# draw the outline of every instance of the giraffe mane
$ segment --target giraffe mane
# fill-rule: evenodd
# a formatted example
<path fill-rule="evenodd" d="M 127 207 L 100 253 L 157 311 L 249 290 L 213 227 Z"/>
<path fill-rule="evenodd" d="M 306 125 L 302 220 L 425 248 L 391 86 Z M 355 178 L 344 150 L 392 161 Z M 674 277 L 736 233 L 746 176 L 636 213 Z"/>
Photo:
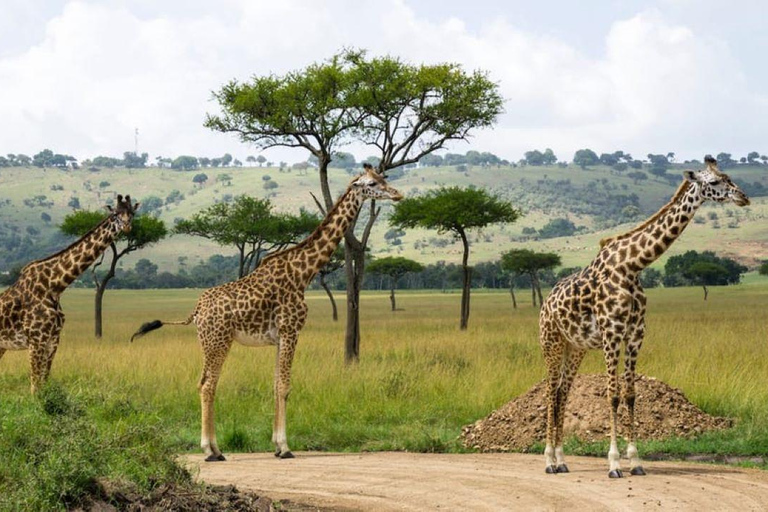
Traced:
<path fill-rule="evenodd" d="M 304 239 L 291 247 L 273 253 L 266 256 L 260 261 L 259 266 L 262 265 L 269 260 L 295 250 L 305 247 L 318 238 L 322 236 L 321 234 L 325 227 L 327 219 L 339 209 L 344 200 L 351 193 L 351 188 L 348 188 L 345 192 L 335 203 L 331 209 L 327 213 L 324 218 L 313 231 L 313 232 Z"/>
<path fill-rule="evenodd" d="M 22 274 L 31 267 L 37 264 L 56 258 L 79 243 L 84 239 L 103 226 L 109 219 L 111 215 L 109 215 L 79 238 L 64 248 L 51 255 L 33 261 L 27 264 L 21 269 L 20 274 Z"/>
<path fill-rule="evenodd" d="M 667 212 L 677 201 L 681 197 L 686 193 L 691 186 L 691 184 L 688 180 L 684 180 L 680 185 L 669 202 L 660 209 L 653 215 L 631 230 L 625 233 L 601 239 L 599 244 L 601 248 L 612 242 L 625 239 L 638 232 L 644 229 L 649 225 L 657 220 L 661 216 Z"/>

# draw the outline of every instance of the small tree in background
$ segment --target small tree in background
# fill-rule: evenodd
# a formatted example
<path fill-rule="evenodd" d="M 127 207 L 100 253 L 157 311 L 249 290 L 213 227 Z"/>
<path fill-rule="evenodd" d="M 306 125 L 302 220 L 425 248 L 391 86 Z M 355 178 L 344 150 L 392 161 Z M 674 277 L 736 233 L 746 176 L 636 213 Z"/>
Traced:
<path fill-rule="evenodd" d="M 391 309 L 394 313 L 396 309 L 395 289 L 398 280 L 409 272 L 420 272 L 424 270 L 424 266 L 413 260 L 402 257 L 384 257 L 386 258 L 377 259 L 370 263 L 368 267 L 368 271 L 375 274 L 380 274 L 388 276 L 390 281 L 390 295 Z"/>
<path fill-rule="evenodd" d="M 704 293 L 704 299 L 706 302 L 708 295 L 708 286 L 722 285 L 727 283 L 728 275 L 728 270 L 723 266 L 713 262 L 707 261 L 697 261 L 684 270 L 684 274 L 687 278 L 703 287 Z"/>
<path fill-rule="evenodd" d="M 110 281 L 115 275 L 115 271 L 119 260 L 130 253 L 152 245 L 166 237 L 168 232 L 163 221 L 148 215 L 140 215 L 133 218 L 131 232 L 119 234 L 110 245 L 111 257 L 106 273 L 97 272 L 107 252 L 92 266 L 92 274 L 95 287 L 95 338 L 102 338 L 102 322 L 103 296 Z M 104 218 L 104 214 L 99 212 L 80 210 L 66 216 L 60 228 L 64 234 L 81 237 L 100 223 Z"/>
<path fill-rule="evenodd" d="M 561 261 L 560 256 L 554 253 L 537 253 L 527 249 L 515 249 L 502 254 L 501 265 L 504 270 L 520 274 L 526 274 L 530 277 L 532 293 L 532 302 L 534 307 L 537 307 L 536 299 L 538 294 L 539 307 L 543 304 L 543 300 L 539 275 L 542 270 L 550 269 L 560 265 Z"/>
<path fill-rule="evenodd" d="M 221 245 L 233 245 L 237 247 L 239 255 L 239 272 L 238 277 L 242 277 L 254 269 L 266 254 L 280 250 L 299 241 L 314 230 L 320 222 L 320 218 L 303 210 L 298 215 L 274 214 L 272 202 L 243 195 L 237 197 L 230 203 L 219 203 L 206 208 L 189 219 L 178 222 L 175 229 L 177 233 L 203 237 L 212 240 Z"/>
<path fill-rule="evenodd" d="M 759 268 L 758 271 L 760 275 L 768 276 L 768 261 L 764 261 Z"/>
<path fill-rule="evenodd" d="M 469 241 L 466 232 L 471 229 L 482 228 L 495 223 L 510 223 L 516 221 L 520 214 L 511 204 L 481 189 L 452 187 L 428 191 L 430 192 L 420 197 L 403 199 L 395 205 L 394 212 L 390 218 L 390 224 L 403 228 L 417 228 L 437 229 L 439 233 L 449 232 L 462 242 L 463 250 L 462 264 L 463 276 L 460 328 L 463 330 L 467 328 L 470 308 L 471 269 L 468 264 L 469 254 Z"/>

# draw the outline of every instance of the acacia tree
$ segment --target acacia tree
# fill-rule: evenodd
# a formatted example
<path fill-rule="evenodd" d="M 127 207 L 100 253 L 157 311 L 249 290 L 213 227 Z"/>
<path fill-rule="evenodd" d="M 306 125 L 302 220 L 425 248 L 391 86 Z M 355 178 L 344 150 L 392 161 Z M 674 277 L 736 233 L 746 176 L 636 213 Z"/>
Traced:
<path fill-rule="evenodd" d="M 302 209 L 298 215 L 272 213 L 273 205 L 268 199 L 258 199 L 248 196 L 242 195 L 237 197 L 230 203 L 217 203 L 188 218 L 177 223 L 175 229 L 176 233 L 203 237 L 225 246 L 233 245 L 237 247 L 239 256 L 238 277 L 242 277 L 255 268 L 263 257 L 268 253 L 280 250 L 299 241 L 314 230 L 321 221 L 318 217 Z"/>
<path fill-rule="evenodd" d="M 722 285 L 727 284 L 728 274 L 728 269 L 719 264 L 708 261 L 697 261 L 689 266 L 684 272 L 685 277 L 689 279 L 693 282 L 703 287 L 704 295 L 705 302 L 708 296 L 708 286 Z"/>
<path fill-rule="evenodd" d="M 467 328 L 470 309 L 471 268 L 468 263 L 470 249 L 467 230 L 486 227 L 491 224 L 504 222 L 509 223 L 516 221 L 520 214 L 511 204 L 481 189 L 470 188 L 464 189 L 454 186 L 430 191 L 420 197 L 404 199 L 397 203 L 390 219 L 391 225 L 403 228 L 417 228 L 437 229 L 439 233 L 448 232 L 461 241 L 463 246 L 462 268 L 463 278 L 460 324 L 462 330 Z"/>
<path fill-rule="evenodd" d="M 449 141 L 467 139 L 473 129 L 492 126 L 501 112 L 503 103 L 496 84 L 483 72 L 466 73 L 457 64 L 411 65 L 393 57 L 368 58 L 364 52 L 352 52 L 347 57 L 353 65 L 353 82 L 358 86 L 351 100 L 362 113 L 360 136 L 366 144 L 377 149 L 375 165 L 383 176 L 389 170 L 413 163 L 441 148 Z M 364 276 L 366 250 L 370 231 L 380 211 L 372 200 L 359 239 L 353 226 L 345 235 L 347 292 L 347 325 L 345 343 L 347 361 L 357 360 L 359 356 L 360 335 L 359 320 L 359 298 Z M 469 307 L 467 301 L 466 318 Z"/>
<path fill-rule="evenodd" d="M 560 265 L 561 261 L 560 256 L 554 253 L 537 253 L 527 249 L 515 249 L 502 254 L 501 263 L 502 268 L 507 271 L 519 274 L 526 274 L 530 277 L 532 296 L 532 303 L 535 308 L 537 306 L 536 299 L 538 294 L 539 308 L 543 303 L 540 280 L 539 275 L 542 270 L 550 269 Z"/>
<path fill-rule="evenodd" d="M 422 157 L 442 147 L 447 141 L 467 138 L 472 128 L 490 126 L 501 111 L 502 103 L 497 86 L 482 73 L 466 74 L 457 65 L 411 66 L 392 58 L 368 59 L 364 51 L 346 50 L 326 61 L 282 76 L 255 77 L 250 83 L 230 82 L 215 94 L 223 114 L 207 116 L 205 125 L 214 130 L 238 134 L 241 140 L 263 148 L 279 146 L 305 148 L 316 158 L 322 196 L 326 211 L 332 207 L 333 200 L 328 183 L 328 166 L 335 152 L 354 137 L 378 148 L 382 154 L 377 165 L 381 173 L 398 166 L 416 162 Z M 365 251 L 372 226 L 380 211 L 373 201 L 364 216 L 363 228 L 356 234 L 354 223 L 345 236 L 345 269 L 347 277 L 347 322 L 345 340 L 345 360 L 350 363 L 359 359 L 360 334 L 359 321 L 359 295 L 364 275 Z"/>
<path fill-rule="evenodd" d="M 92 267 L 92 275 L 95 288 L 95 338 L 101 338 L 103 322 L 102 314 L 104 294 L 110 281 L 115 275 L 116 268 L 119 260 L 130 253 L 147 247 L 161 240 L 167 236 L 168 232 L 164 222 L 150 215 L 135 216 L 132 222 L 131 232 L 121 233 L 110 243 L 111 256 L 106 273 L 96 272 L 102 264 L 107 252 L 103 253 L 101 258 Z M 71 213 L 65 217 L 60 229 L 64 234 L 80 237 L 84 235 L 103 221 L 104 215 L 99 212 L 81 210 Z"/>
<path fill-rule="evenodd" d="M 390 293 L 391 311 L 396 311 L 395 289 L 398 280 L 405 275 L 411 272 L 421 272 L 425 268 L 421 264 L 413 260 L 402 257 L 386 257 L 372 261 L 368 267 L 368 271 L 372 273 L 385 275 L 389 277 L 390 285 Z"/>

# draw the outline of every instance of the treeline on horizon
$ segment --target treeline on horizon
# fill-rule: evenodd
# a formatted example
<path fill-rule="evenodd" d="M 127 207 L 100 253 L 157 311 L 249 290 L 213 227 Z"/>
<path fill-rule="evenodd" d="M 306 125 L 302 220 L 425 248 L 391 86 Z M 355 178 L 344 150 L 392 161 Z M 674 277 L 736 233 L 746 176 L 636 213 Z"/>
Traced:
<path fill-rule="evenodd" d="M 560 160 L 549 147 L 543 151 L 536 149 L 525 152 L 523 158 L 513 161 L 502 158 L 492 153 L 470 150 L 465 153 L 428 154 L 420 159 L 418 165 L 424 167 L 455 166 L 465 165 L 487 167 L 512 166 L 566 166 L 571 163 L 584 168 L 597 165 L 609 166 L 620 172 L 630 169 L 648 168 L 652 174 L 661 174 L 674 163 L 699 165 L 702 161 L 694 159 L 677 162 L 673 152 L 655 154 L 649 152 L 644 159 L 636 159 L 631 154 L 620 150 L 609 153 L 598 153 L 588 148 L 577 150 L 570 161 Z M 0 155 L 0 167 L 29 167 L 67 169 L 85 168 L 95 172 L 103 168 L 146 168 L 151 166 L 185 171 L 202 168 L 243 167 L 243 162 L 227 153 L 219 157 L 210 157 L 183 155 L 172 157 L 157 156 L 151 165 L 148 153 L 124 152 L 122 157 L 98 156 L 79 161 L 73 156 L 45 149 L 31 156 L 20 153 L 9 153 L 4 156 Z M 722 169 L 740 165 L 768 165 L 768 156 L 752 150 L 747 155 L 736 158 L 731 153 L 721 152 L 714 155 Z M 305 169 L 315 166 L 318 161 L 314 157 L 292 164 L 282 161 L 277 163 L 270 161 L 263 155 L 248 155 L 244 161 L 252 166 L 288 168 Z M 358 162 L 353 154 L 341 151 L 334 153 L 330 168 L 354 169 L 365 163 L 378 165 L 378 158 L 372 155 Z"/>
<path fill-rule="evenodd" d="M 217 254 L 195 265 L 189 265 L 183 257 L 178 272 L 158 271 L 158 266 L 147 258 L 138 259 L 133 269 L 117 269 L 115 277 L 109 283 L 108 289 L 161 289 L 208 288 L 236 279 L 238 271 L 238 257 Z M 663 271 L 652 268 L 645 269 L 639 276 L 643 288 L 692 286 L 699 285 L 701 280 L 690 269 L 704 263 L 721 267 L 718 277 L 709 280 L 709 284 L 737 284 L 748 268 L 727 257 L 720 257 L 710 251 L 688 251 L 684 254 L 668 258 Z M 396 280 L 395 288 L 405 290 L 440 290 L 444 292 L 461 289 L 463 276 L 460 264 L 440 262 L 424 265 L 422 271 L 409 273 Z M 472 268 L 472 289 L 530 289 L 532 284 L 529 274 L 515 274 L 503 269 L 501 261 L 476 263 Z M 581 267 L 562 267 L 558 269 L 546 269 L 538 271 L 538 277 L 542 286 L 551 287 L 560 279 L 577 271 Z M 363 290 L 389 290 L 392 284 L 388 275 L 368 272 L 363 283 Z M 333 291 L 343 291 L 346 286 L 344 272 L 339 269 L 325 275 L 325 280 Z M 74 287 L 93 288 L 93 280 L 90 273 L 86 273 L 73 283 Z M 18 270 L 9 274 L 0 276 L 0 285 L 12 284 L 18 276 Z M 322 289 L 316 278 L 309 288 L 313 290 Z M 764 265 L 759 272 L 768 274 L 768 266 Z"/>

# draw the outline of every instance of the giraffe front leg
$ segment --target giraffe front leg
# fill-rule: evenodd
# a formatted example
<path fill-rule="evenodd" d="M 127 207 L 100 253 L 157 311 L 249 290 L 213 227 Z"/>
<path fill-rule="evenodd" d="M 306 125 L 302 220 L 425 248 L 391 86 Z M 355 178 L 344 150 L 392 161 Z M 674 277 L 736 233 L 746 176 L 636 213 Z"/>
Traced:
<path fill-rule="evenodd" d="M 297 333 L 281 329 L 275 372 L 275 414 L 273 430 L 273 442 L 275 446 L 275 456 L 284 459 L 294 457 L 287 443 L 286 425 L 287 419 L 287 401 L 290 391 L 292 362 L 297 341 Z"/>
<path fill-rule="evenodd" d="M 48 362 L 48 354 L 49 352 L 47 344 L 37 340 L 31 340 L 29 347 L 30 379 L 30 386 L 32 395 L 37 395 L 47 380 L 47 371 L 49 367 Z"/>
<path fill-rule="evenodd" d="M 620 401 L 619 390 L 618 373 L 617 369 L 620 352 L 620 341 L 617 337 L 609 335 L 604 335 L 604 357 L 608 376 L 607 395 L 610 407 L 611 437 L 610 446 L 608 455 L 609 465 L 609 478 L 622 478 L 623 474 L 620 468 L 620 454 L 617 444 L 617 435 L 618 409 Z"/>

